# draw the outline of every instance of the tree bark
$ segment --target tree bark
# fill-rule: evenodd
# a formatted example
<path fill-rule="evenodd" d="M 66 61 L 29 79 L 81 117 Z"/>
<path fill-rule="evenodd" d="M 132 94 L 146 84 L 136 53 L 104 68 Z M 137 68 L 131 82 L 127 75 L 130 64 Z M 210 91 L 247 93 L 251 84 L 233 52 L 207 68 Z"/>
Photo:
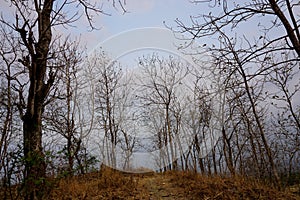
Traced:
<path fill-rule="evenodd" d="M 270 5 L 275 14 L 280 20 L 285 28 L 285 29 L 294 49 L 299 57 L 300 57 L 300 44 L 299 40 L 300 35 L 299 34 L 299 28 L 296 21 L 295 22 L 294 16 L 288 1 L 285 1 L 289 4 L 287 6 L 292 20 L 293 21 L 295 26 L 293 28 L 292 26 L 288 20 L 285 15 L 280 8 L 276 0 L 269 0 Z"/>
<path fill-rule="evenodd" d="M 29 78 L 30 82 L 29 89 L 29 93 L 27 99 L 27 105 L 25 114 L 22 118 L 23 122 L 23 137 L 25 168 L 24 181 L 26 194 L 25 195 L 25 199 L 33 199 L 37 198 L 41 200 L 43 193 L 46 171 L 46 167 L 42 145 L 42 117 L 44 109 L 44 104 L 50 89 L 53 84 L 55 76 L 53 73 L 49 73 L 47 82 L 45 84 L 47 65 L 47 55 L 48 57 L 50 43 L 52 39 L 51 24 L 51 19 L 50 15 L 52 11 L 53 4 L 53 0 L 45 0 L 42 10 L 37 9 L 38 17 L 37 16 L 38 26 L 38 42 L 34 43 L 33 33 L 31 29 L 27 37 L 25 26 L 21 29 L 17 30 L 20 34 L 23 41 L 29 53 L 31 63 L 26 66 L 29 71 Z M 25 63 L 24 59 L 22 63 Z"/>

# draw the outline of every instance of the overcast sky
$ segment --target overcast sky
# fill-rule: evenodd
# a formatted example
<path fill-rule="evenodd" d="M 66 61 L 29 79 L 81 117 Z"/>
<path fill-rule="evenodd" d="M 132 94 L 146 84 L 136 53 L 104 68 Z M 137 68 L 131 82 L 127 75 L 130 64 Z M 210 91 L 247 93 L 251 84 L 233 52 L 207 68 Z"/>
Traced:
<path fill-rule="evenodd" d="M 107 12 L 111 14 L 111 16 L 102 15 L 95 19 L 95 26 L 102 28 L 96 31 L 88 32 L 82 28 L 82 42 L 86 42 L 88 50 L 93 49 L 96 45 L 117 34 L 120 34 L 125 31 L 129 31 L 133 29 L 149 27 L 158 27 L 165 28 L 164 21 L 169 25 L 175 25 L 173 21 L 177 18 L 184 20 L 182 21 L 190 22 L 189 16 L 201 13 L 200 6 L 196 6 L 187 0 L 180 0 L 175 2 L 174 0 L 126 0 L 126 5 L 127 13 L 123 14 L 123 13 L 119 8 L 118 10 L 110 6 L 110 2 L 105 2 L 103 8 Z M 146 35 L 144 39 L 147 39 Z"/>

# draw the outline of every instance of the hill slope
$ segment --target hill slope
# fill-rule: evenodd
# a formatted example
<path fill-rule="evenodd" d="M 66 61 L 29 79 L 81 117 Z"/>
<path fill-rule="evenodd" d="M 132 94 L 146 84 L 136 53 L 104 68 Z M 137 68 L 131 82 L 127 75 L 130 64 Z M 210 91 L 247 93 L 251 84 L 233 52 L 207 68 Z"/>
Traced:
<path fill-rule="evenodd" d="M 184 172 L 171 172 L 163 174 L 152 173 L 142 174 L 126 174 L 109 170 L 101 172 L 60 180 L 56 188 L 51 193 L 50 198 L 55 199 L 154 199 L 229 199 L 300 199 L 300 193 L 299 186 L 294 186 L 283 191 L 279 191 L 275 188 L 254 180 L 247 180 L 241 177 L 232 178 L 210 177 L 202 176 L 197 174 Z"/>
<path fill-rule="evenodd" d="M 79 176 L 48 180 L 50 186 L 48 192 L 43 199 L 67 200 L 80 199 L 94 200 L 107 199 L 151 199 L 153 200 L 164 199 L 168 200 L 179 199 L 185 200 L 190 199 L 224 199 L 228 200 L 243 199 L 275 199 L 300 200 L 300 185 L 293 186 L 280 191 L 275 188 L 256 180 L 245 179 L 244 177 L 210 177 L 188 172 L 170 172 L 162 174 L 152 172 L 141 174 L 136 174 L 124 173 L 109 169 L 106 169 L 101 171 Z M 16 195 L 13 199 L 23 199 L 18 189 L 14 190 Z"/>

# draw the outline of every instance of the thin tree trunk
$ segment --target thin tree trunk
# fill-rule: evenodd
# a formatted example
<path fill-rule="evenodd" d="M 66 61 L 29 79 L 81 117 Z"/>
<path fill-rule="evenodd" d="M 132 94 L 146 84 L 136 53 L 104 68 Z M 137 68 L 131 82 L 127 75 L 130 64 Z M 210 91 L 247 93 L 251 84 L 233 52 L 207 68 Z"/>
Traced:
<path fill-rule="evenodd" d="M 230 143 L 230 138 L 227 138 L 224 126 L 222 129 L 223 141 L 223 149 L 226 163 L 229 170 L 231 174 L 232 175 L 234 176 L 235 175 L 235 171 L 233 163 L 232 153 L 232 149 Z"/>

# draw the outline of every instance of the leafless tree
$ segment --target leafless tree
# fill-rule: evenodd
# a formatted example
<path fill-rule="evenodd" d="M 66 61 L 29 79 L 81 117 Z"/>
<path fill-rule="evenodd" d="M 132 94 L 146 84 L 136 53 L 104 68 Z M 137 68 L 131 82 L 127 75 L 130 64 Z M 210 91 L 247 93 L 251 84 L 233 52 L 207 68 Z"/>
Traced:
<path fill-rule="evenodd" d="M 19 142 L 21 132 L 18 123 L 20 123 L 20 120 L 18 120 L 18 90 L 15 90 L 18 85 L 16 78 L 21 71 L 17 71 L 16 66 L 17 54 L 19 50 L 18 45 L 14 41 L 12 37 L 12 32 L 5 27 L 1 25 L 0 36 L 1 39 L 0 44 L 0 97 L 0 142 L 0 172 L 2 180 L 2 185 L 4 189 L 4 199 L 10 194 L 10 187 L 14 182 L 12 176 L 14 169 L 15 164 L 17 161 L 13 159 L 13 154 L 19 152 L 15 149 L 19 148 L 15 144 Z"/>
<path fill-rule="evenodd" d="M 271 128 L 274 128 L 277 142 L 273 142 L 276 144 L 276 157 L 279 163 L 283 166 L 288 166 L 284 168 L 285 175 L 289 178 L 294 172 L 299 170 L 296 163 L 298 163 L 299 159 L 299 153 L 300 123 L 299 119 L 300 115 L 299 96 L 300 95 L 299 80 L 296 79 L 299 75 L 300 71 L 298 67 L 299 63 L 295 62 L 288 62 L 278 67 L 276 67 L 273 73 L 269 77 L 269 82 L 273 85 L 275 85 L 275 89 L 267 92 L 269 96 L 273 110 L 278 110 L 278 112 L 271 113 L 273 117 L 272 124 Z M 283 59 L 287 59 L 291 55 L 283 54 Z"/>
<path fill-rule="evenodd" d="M 45 106 L 48 102 L 52 87 L 55 81 L 58 70 L 64 67 L 60 65 L 56 62 L 58 58 L 64 50 L 62 46 L 59 46 L 60 36 L 54 33 L 54 27 L 63 26 L 67 26 L 78 20 L 80 13 L 80 9 L 82 9 L 90 26 L 94 29 L 92 13 L 103 13 L 101 6 L 97 6 L 97 2 L 93 3 L 89 1 L 65 1 L 61 2 L 50 0 L 39 1 L 35 0 L 31 1 L 11 0 L 11 6 L 16 12 L 14 23 L 8 18 L 0 17 L 1 24 L 6 26 L 11 30 L 15 32 L 14 37 L 15 42 L 20 44 L 20 50 L 23 52 L 18 57 L 19 64 L 24 66 L 27 76 L 28 83 L 25 89 L 25 93 L 20 94 L 20 98 L 24 103 L 24 109 L 20 113 L 23 124 L 24 149 L 25 171 L 25 179 L 26 193 L 25 198 L 42 198 L 43 192 L 43 187 L 38 188 L 37 183 L 43 185 L 46 169 L 42 144 L 42 118 Z M 75 12 L 70 13 L 67 6 L 74 4 Z"/>
<path fill-rule="evenodd" d="M 204 159 L 207 158 L 206 154 L 203 150 L 203 145 L 206 146 L 205 138 L 207 138 L 207 134 L 209 131 L 209 127 L 211 126 L 210 121 L 212 113 L 212 109 L 211 105 L 212 101 L 211 101 L 209 92 L 204 88 L 206 87 L 203 83 L 202 85 L 199 76 L 195 81 L 190 96 L 188 96 L 187 101 L 189 105 L 185 123 L 188 129 L 192 132 L 193 140 L 190 147 L 190 152 L 194 165 L 193 167 L 196 172 L 199 167 L 202 174 L 206 173 L 206 167 L 204 164 Z M 188 162 L 188 156 L 185 161 Z"/>
<path fill-rule="evenodd" d="M 54 133 L 53 134 L 57 136 L 61 135 L 66 141 L 63 149 L 56 149 L 56 151 L 62 151 L 66 158 L 68 163 L 67 172 L 72 175 L 74 171 L 75 158 L 80 166 L 79 152 L 82 147 L 82 141 L 84 137 L 84 134 L 80 132 L 80 125 L 78 117 L 79 109 L 77 100 L 79 96 L 79 87 L 78 78 L 80 70 L 79 63 L 80 65 L 80 54 L 78 48 L 79 45 L 77 41 L 69 44 L 67 43 L 63 46 L 68 46 L 68 49 L 65 47 L 62 57 L 58 58 L 60 60 L 61 64 L 65 66 L 62 70 L 57 73 L 57 78 L 54 84 L 53 89 L 59 98 L 54 101 L 50 102 L 48 106 L 45 109 L 44 122 L 45 132 L 49 131 Z M 77 166 L 81 169 L 83 167 Z"/>
<path fill-rule="evenodd" d="M 201 41 L 202 38 L 216 38 L 217 42 L 212 41 L 213 44 L 207 43 L 203 46 L 207 46 L 206 50 L 212 53 L 217 62 L 222 65 L 223 71 L 229 80 L 234 74 L 239 74 L 236 84 L 242 87 L 249 102 L 250 110 L 243 108 L 243 113 L 246 114 L 244 120 L 252 116 L 255 123 L 248 121 L 246 125 L 253 127 L 248 131 L 250 142 L 256 140 L 256 145 L 258 149 L 253 149 L 255 145 L 252 142 L 253 152 L 257 151 L 260 155 L 260 159 L 264 159 L 264 153 L 277 183 L 280 182 L 277 166 L 274 158 L 273 143 L 268 139 L 269 134 L 266 130 L 265 122 L 263 116 L 266 111 L 262 108 L 267 97 L 262 91 L 266 82 L 267 78 L 273 76 L 277 69 L 289 63 L 299 63 L 300 50 L 299 17 L 296 13 L 300 5 L 298 1 L 277 1 L 273 0 L 265 1 L 256 0 L 238 3 L 223 1 L 204 1 L 212 8 L 212 12 L 198 16 L 192 17 L 191 25 L 186 24 L 179 20 L 175 20 L 179 28 L 174 32 L 185 33 L 190 41 Z M 243 25 L 251 23 L 257 24 L 259 34 L 255 36 L 251 36 L 238 28 Z M 282 58 L 282 54 L 290 56 Z M 226 137 L 225 144 L 229 147 Z M 285 100 L 290 99 L 285 94 Z M 200 1 L 194 1 L 196 4 Z M 293 69 L 296 69 L 294 64 Z M 257 140 L 258 135 L 260 139 Z"/>
<path fill-rule="evenodd" d="M 132 107 L 130 98 L 131 88 L 128 86 L 130 79 L 126 77 L 120 65 L 117 61 L 112 60 L 103 52 L 97 52 L 97 51 L 92 54 L 84 65 L 89 69 L 90 76 L 94 83 L 91 86 L 90 92 L 91 92 L 94 99 L 94 106 L 95 123 L 94 125 L 98 135 L 97 140 L 102 141 L 101 147 L 101 151 L 104 164 L 106 164 L 112 167 L 118 167 L 119 164 L 117 159 L 118 153 L 122 154 L 125 158 L 123 167 L 128 169 L 130 165 L 129 161 L 136 143 L 135 134 L 135 124 L 133 119 L 131 107 Z"/>
<path fill-rule="evenodd" d="M 142 105 L 147 108 L 145 117 L 149 118 L 153 123 L 157 144 L 161 152 L 160 162 L 166 171 L 167 167 L 167 164 L 170 164 L 169 168 L 176 169 L 178 164 L 176 159 L 179 154 L 178 149 L 180 149 L 180 141 L 178 140 L 181 129 L 181 117 L 182 113 L 180 101 L 184 98 L 184 92 L 180 94 L 181 87 L 183 84 L 183 79 L 188 75 L 189 71 L 187 66 L 179 60 L 170 56 L 169 59 L 159 58 L 155 53 L 151 56 L 140 58 L 139 63 L 142 70 L 139 80 L 140 91 L 141 91 L 138 98 L 142 101 Z"/>

